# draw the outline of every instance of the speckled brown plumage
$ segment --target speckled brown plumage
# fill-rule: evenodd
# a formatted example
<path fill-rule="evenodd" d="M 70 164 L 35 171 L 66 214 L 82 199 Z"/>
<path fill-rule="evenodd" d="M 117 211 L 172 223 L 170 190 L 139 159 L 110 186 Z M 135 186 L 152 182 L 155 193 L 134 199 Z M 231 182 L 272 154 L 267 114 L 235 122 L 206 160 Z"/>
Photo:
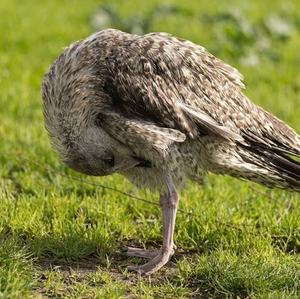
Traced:
<path fill-rule="evenodd" d="M 207 172 L 230 175 L 252 180 L 267 185 L 300 191 L 300 164 L 294 157 L 300 157 L 300 141 L 298 135 L 287 125 L 250 101 L 242 92 L 243 86 L 241 74 L 237 70 L 210 54 L 203 48 L 191 42 L 177 38 L 165 33 L 152 33 L 142 36 L 129 34 L 113 29 L 108 29 L 94 34 L 86 39 L 75 43 L 66 49 L 50 68 L 43 81 L 43 93 L 45 122 L 53 143 L 65 163 L 76 170 L 92 175 L 105 175 L 117 172 L 122 173 L 138 185 L 166 192 L 165 178 L 171 176 L 177 188 L 184 186 L 185 179 L 191 179 L 201 183 Z M 168 191 L 173 185 L 173 181 L 168 179 Z"/>

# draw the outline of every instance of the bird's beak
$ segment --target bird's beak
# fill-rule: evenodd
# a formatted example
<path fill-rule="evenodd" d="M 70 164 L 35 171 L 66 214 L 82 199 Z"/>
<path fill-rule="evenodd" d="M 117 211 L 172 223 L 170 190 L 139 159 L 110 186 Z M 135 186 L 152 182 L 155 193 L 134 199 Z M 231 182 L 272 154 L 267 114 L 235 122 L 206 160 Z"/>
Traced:
<path fill-rule="evenodd" d="M 142 158 L 136 157 L 130 157 L 116 164 L 118 165 L 112 169 L 116 172 L 121 171 L 125 171 L 129 169 L 131 169 L 135 167 L 141 167 L 150 168 L 151 166 L 151 162 Z"/>

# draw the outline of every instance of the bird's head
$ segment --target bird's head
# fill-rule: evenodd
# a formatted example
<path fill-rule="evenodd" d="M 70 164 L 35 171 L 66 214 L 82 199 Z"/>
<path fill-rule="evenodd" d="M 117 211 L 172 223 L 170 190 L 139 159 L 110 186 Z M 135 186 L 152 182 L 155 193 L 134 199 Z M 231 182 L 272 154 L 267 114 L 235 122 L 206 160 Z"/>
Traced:
<path fill-rule="evenodd" d="M 138 165 L 140 161 L 134 158 L 130 150 L 111 137 L 100 127 L 95 126 L 85 129 L 75 144 L 68 149 L 59 147 L 58 150 L 64 163 L 72 169 L 85 174 L 97 176 L 103 176 L 122 171 L 132 168 Z"/>

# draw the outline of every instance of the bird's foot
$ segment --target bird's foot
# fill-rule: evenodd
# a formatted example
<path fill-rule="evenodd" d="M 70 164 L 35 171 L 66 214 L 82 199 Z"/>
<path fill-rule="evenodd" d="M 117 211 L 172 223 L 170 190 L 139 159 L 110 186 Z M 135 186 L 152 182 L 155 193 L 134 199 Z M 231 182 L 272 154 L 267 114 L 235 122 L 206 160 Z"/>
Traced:
<path fill-rule="evenodd" d="M 127 247 L 127 249 L 125 253 L 127 256 L 132 257 L 150 258 L 153 258 L 159 254 L 159 250 L 155 249 L 151 250 L 137 248 L 131 247 Z"/>
<path fill-rule="evenodd" d="M 134 256 L 146 257 L 144 255 L 146 251 L 147 257 L 149 257 L 154 256 L 150 261 L 143 265 L 139 266 L 129 266 L 128 269 L 130 271 L 135 271 L 142 275 L 149 275 L 155 272 L 165 265 L 170 259 L 173 256 L 174 252 L 174 247 L 171 247 L 167 248 L 162 248 L 159 250 L 155 252 L 156 251 L 145 250 L 139 249 L 142 251 L 138 252 L 139 250 L 134 252 L 136 253 L 142 253 L 139 255 L 135 254 Z M 154 255 L 154 253 L 156 253 L 155 257 Z"/>

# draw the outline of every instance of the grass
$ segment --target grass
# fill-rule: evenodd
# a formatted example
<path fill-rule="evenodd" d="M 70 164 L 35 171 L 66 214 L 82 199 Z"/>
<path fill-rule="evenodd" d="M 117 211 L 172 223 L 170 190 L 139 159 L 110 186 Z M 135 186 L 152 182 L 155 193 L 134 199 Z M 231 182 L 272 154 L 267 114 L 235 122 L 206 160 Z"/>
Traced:
<path fill-rule="evenodd" d="M 246 92 L 254 101 L 283 119 L 300 132 L 300 73 L 299 69 L 300 27 L 300 5 L 297 0 L 285 1 L 255 1 L 170 1 L 163 7 L 159 1 L 95 1 L 35 1 L 1 0 L 0 5 L 0 162 L 0 298 L 247 298 L 300 298 L 300 206 L 299 195 L 277 190 L 272 190 L 228 177 L 209 176 L 204 188 L 191 183 L 181 195 L 180 208 L 190 213 L 179 213 L 175 235 L 178 252 L 167 267 L 149 278 L 141 278 L 126 271 L 126 265 L 143 262 L 139 259 L 123 257 L 122 246 L 131 245 L 158 247 L 161 242 L 161 216 L 158 208 L 113 192 L 60 176 L 61 173 L 76 175 L 61 165 L 51 147 L 43 125 L 40 91 L 41 78 L 50 64 L 66 45 L 91 33 L 93 29 L 103 26 L 114 26 L 137 31 L 167 31 L 202 44 L 212 52 L 241 70 L 248 88 Z M 90 180 L 150 199 L 156 199 L 158 195 L 137 189 L 120 176 Z M 98 9 L 101 4 L 109 5 L 104 9 Z"/>

